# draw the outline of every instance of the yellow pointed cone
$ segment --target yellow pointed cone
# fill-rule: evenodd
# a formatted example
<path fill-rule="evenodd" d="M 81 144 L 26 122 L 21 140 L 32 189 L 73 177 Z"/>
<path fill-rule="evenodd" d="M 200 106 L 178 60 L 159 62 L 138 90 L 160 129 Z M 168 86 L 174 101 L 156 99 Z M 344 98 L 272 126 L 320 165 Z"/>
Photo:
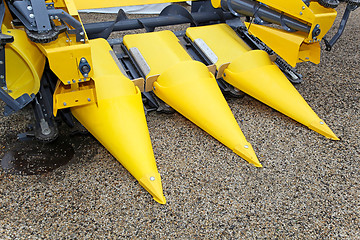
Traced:
<path fill-rule="evenodd" d="M 258 167 L 261 167 L 252 147 L 246 140 L 233 115 L 218 86 L 214 77 L 208 70 L 206 66 L 199 62 L 193 61 L 182 61 L 172 66 L 162 73 L 154 84 L 154 93 L 165 102 L 205 131 L 221 142 L 247 161 Z"/>
<path fill-rule="evenodd" d="M 245 52 L 232 62 L 224 72 L 224 80 L 228 82 L 232 85 L 271 107 L 288 116 L 317 132 L 333 140 L 339 140 L 335 134 L 331 130 L 316 114 L 306 102 L 277 66 L 272 63 L 267 53 L 259 50 Z"/>
<path fill-rule="evenodd" d="M 97 103 L 70 108 L 75 117 L 140 183 L 154 198 L 159 203 L 165 204 L 161 183 L 161 179 L 157 169 L 142 103 L 141 93 L 137 87 L 127 78 L 122 74 L 109 53 L 110 48 L 105 40 L 94 40 L 90 42 L 92 50 L 94 75 L 93 79 L 95 83 L 97 98 Z"/>

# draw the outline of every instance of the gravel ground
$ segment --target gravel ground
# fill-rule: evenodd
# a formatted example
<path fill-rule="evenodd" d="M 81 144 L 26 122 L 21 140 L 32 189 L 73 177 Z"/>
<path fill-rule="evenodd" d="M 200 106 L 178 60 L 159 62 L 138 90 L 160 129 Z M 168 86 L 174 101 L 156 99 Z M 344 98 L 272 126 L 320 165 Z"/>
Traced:
<path fill-rule="evenodd" d="M 360 125 L 359 104 L 360 94 L 359 75 L 360 46 L 359 9 L 351 16 L 345 33 L 332 52 L 323 52 L 322 63 L 316 66 L 308 63 L 298 65 L 298 69 L 304 76 L 305 82 L 295 87 L 341 139 L 341 141 L 330 141 L 248 96 L 241 99 L 228 99 L 229 104 L 246 137 L 253 146 L 264 168 L 260 169 L 253 167 L 179 114 L 167 115 L 151 113 L 147 116 L 148 125 L 167 203 L 163 205 L 157 204 L 152 198 L 135 180 L 97 141 L 90 137 L 80 137 L 69 140 L 76 151 L 74 158 L 66 165 L 46 174 L 27 176 L 7 174 L 0 169 L 0 239 L 64 239 L 105 238 L 158 239 L 169 238 L 192 239 L 264 239 L 360 239 L 360 188 L 359 183 Z M 0 116 L 0 156 L 15 142 L 16 134 L 26 129 L 26 125 L 32 121 L 31 110 L 28 108 L 9 117 Z M 108 17 L 101 14 L 83 14 L 86 19 L 103 19 Z"/>

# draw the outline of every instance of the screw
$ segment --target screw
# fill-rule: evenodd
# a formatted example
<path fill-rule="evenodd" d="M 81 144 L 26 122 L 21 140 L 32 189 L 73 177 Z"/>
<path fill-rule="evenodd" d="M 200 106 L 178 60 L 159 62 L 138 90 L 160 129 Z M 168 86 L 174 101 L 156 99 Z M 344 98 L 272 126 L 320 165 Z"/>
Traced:
<path fill-rule="evenodd" d="M 55 16 L 55 19 L 58 19 L 58 16 Z"/>
<path fill-rule="evenodd" d="M 323 125 L 325 123 L 321 121 L 320 120 L 320 124 Z"/>
<path fill-rule="evenodd" d="M 62 104 L 65 106 L 68 104 L 65 102 Z"/>
<path fill-rule="evenodd" d="M 300 15 L 303 15 L 302 11 L 301 13 L 300 11 Z"/>
<path fill-rule="evenodd" d="M 77 80 L 80 82 L 83 80 L 81 79 Z"/>
<path fill-rule="evenodd" d="M 86 59 L 85 58 L 81 58 L 81 62 L 84 63 L 86 63 Z"/>
<path fill-rule="evenodd" d="M 243 146 L 247 149 L 250 147 L 247 145 Z"/>
<path fill-rule="evenodd" d="M 90 98 L 87 99 L 89 103 L 91 100 Z"/>
<path fill-rule="evenodd" d="M 87 76 L 88 78 L 88 74 L 86 73 L 82 75 L 86 78 Z"/>
<path fill-rule="evenodd" d="M 305 10 L 305 6 L 303 6 L 302 9 Z"/>
<path fill-rule="evenodd" d="M 82 32 L 78 33 L 82 36 L 84 35 L 84 32 Z"/>
<path fill-rule="evenodd" d="M 33 14 L 29 14 L 30 19 L 31 18 L 34 18 L 36 16 Z"/>
<path fill-rule="evenodd" d="M 153 177 L 150 177 L 151 182 L 152 181 L 155 181 L 155 177 L 151 176 Z"/>
<path fill-rule="evenodd" d="M 68 81 L 67 83 L 70 84 L 72 82 Z"/>
<path fill-rule="evenodd" d="M 76 80 L 72 80 L 74 84 L 76 81 Z"/>
<path fill-rule="evenodd" d="M 27 10 L 31 11 L 32 10 L 33 10 L 32 6 L 27 6 Z"/>
<path fill-rule="evenodd" d="M 85 39 L 80 39 L 80 42 L 85 42 Z"/>

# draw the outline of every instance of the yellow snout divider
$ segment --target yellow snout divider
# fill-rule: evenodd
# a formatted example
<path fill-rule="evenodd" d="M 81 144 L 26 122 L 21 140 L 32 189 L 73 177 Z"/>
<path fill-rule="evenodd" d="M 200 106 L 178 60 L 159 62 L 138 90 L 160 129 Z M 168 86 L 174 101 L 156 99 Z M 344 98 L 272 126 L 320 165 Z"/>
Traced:
<path fill-rule="evenodd" d="M 92 103 L 80 106 L 72 107 L 71 112 L 89 131 L 139 182 L 154 198 L 154 200 L 162 204 L 166 203 L 163 193 L 160 174 L 158 173 L 145 117 L 140 90 L 125 76 L 121 72 L 110 53 L 112 50 L 106 40 L 103 39 L 89 40 L 91 49 L 93 68 L 93 79 L 96 89 L 97 101 Z"/>
<path fill-rule="evenodd" d="M 232 85 L 266 104 L 330 139 L 335 140 L 339 140 L 338 138 L 325 123 L 324 121 L 319 118 L 276 65 L 272 63 L 267 53 L 260 50 L 251 50 L 236 34 L 227 24 L 219 24 L 209 26 L 189 28 L 186 34 L 193 40 L 201 38 L 218 57 L 216 64 L 218 71 L 224 66 L 226 66 L 222 75 L 223 79 Z"/>
<path fill-rule="evenodd" d="M 124 43 L 129 50 L 136 48 L 146 62 L 142 62 L 141 66 L 148 65 L 147 79 L 155 75 L 159 75 L 153 86 L 154 93 L 161 99 L 176 110 L 243 158 L 257 167 L 262 167 L 256 156 L 252 147 L 246 140 L 222 94 L 213 75 L 209 71 L 205 65 L 192 59 L 178 41 L 177 37 L 170 31 L 159 32 L 131 35 L 124 36 Z"/>

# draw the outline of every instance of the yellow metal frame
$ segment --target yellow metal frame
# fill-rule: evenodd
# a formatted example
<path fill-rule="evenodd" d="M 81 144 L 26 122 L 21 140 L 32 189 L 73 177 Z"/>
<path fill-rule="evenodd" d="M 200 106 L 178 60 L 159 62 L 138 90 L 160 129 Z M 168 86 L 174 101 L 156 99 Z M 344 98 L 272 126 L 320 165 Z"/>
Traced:
<path fill-rule="evenodd" d="M 53 97 L 53 113 L 56 117 L 58 109 L 62 109 L 72 107 L 80 106 L 97 102 L 95 84 L 93 80 L 77 84 L 69 85 L 65 85 L 60 81 L 58 81 Z"/>

